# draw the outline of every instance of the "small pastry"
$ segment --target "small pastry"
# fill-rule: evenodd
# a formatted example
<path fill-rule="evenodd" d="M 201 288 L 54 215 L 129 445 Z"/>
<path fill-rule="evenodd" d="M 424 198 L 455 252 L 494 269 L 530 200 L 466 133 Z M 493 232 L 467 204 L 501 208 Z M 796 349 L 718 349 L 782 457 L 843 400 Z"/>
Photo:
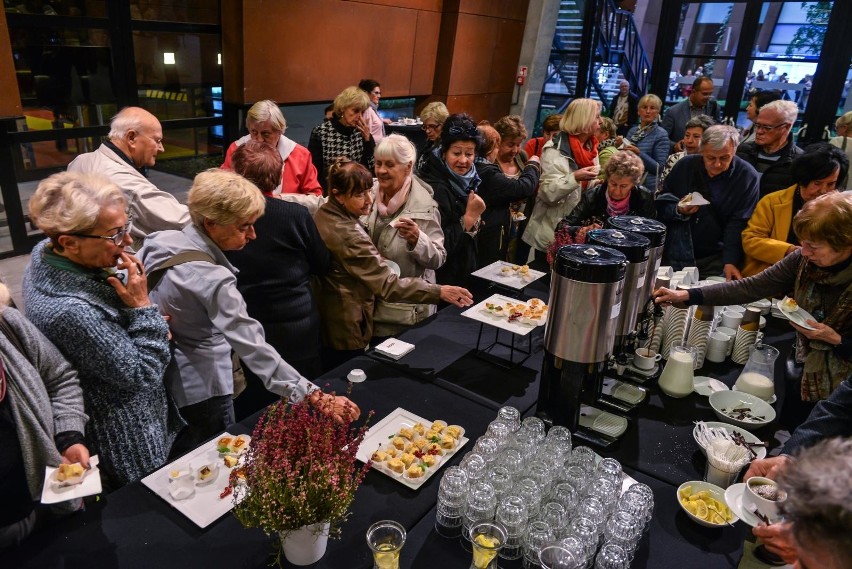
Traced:
<path fill-rule="evenodd" d="M 409 440 L 413 440 L 414 434 L 413 430 L 409 428 L 404 427 L 399 430 L 398 435 L 399 436 Z"/>
<path fill-rule="evenodd" d="M 429 454 L 433 454 L 441 456 L 444 454 L 441 445 L 436 443 L 432 443 L 428 446 L 427 451 Z"/>
<path fill-rule="evenodd" d="M 784 300 L 781 303 L 784 308 L 790 311 L 794 311 L 798 310 L 798 304 L 793 298 L 789 298 L 789 297 Z"/>
<path fill-rule="evenodd" d="M 419 449 L 411 442 L 407 442 L 402 450 L 406 453 L 412 453 Z"/>
<path fill-rule="evenodd" d="M 441 434 L 440 430 L 429 430 L 424 436 L 424 438 L 428 441 L 440 440 L 439 439 Z"/>
<path fill-rule="evenodd" d="M 226 436 L 227 437 L 222 437 L 218 440 L 217 445 L 217 450 L 220 452 L 230 452 L 231 448 L 231 444 L 233 439 L 234 438 Z"/>
<path fill-rule="evenodd" d="M 81 464 L 77 463 L 71 464 L 60 464 L 57 471 L 56 476 L 57 481 L 64 482 L 76 478 L 82 477 L 85 471 Z"/>
<path fill-rule="evenodd" d="M 415 462 L 416 458 L 413 454 L 407 453 L 403 453 L 399 459 L 400 460 L 401 460 L 406 467 L 408 467 Z"/>
<path fill-rule="evenodd" d="M 428 454 L 423 456 L 421 460 L 422 464 L 423 464 L 428 467 L 434 466 L 437 462 L 437 457 L 434 455 L 430 455 Z"/>
<path fill-rule="evenodd" d="M 232 441 L 231 446 L 231 451 L 238 454 L 244 451 L 247 447 L 247 439 L 241 436 L 238 436 Z"/>
<path fill-rule="evenodd" d="M 371 459 L 374 462 L 385 462 L 388 458 L 388 453 L 381 450 L 377 450 L 372 454 Z"/>
<path fill-rule="evenodd" d="M 455 448 L 456 444 L 456 439 L 451 436 L 447 434 L 442 436 L 440 442 L 441 448 L 449 450 Z"/>
<path fill-rule="evenodd" d="M 234 467 L 237 463 L 239 459 L 235 457 L 230 455 L 226 455 L 223 460 L 226 467 L 230 468 Z"/>
<path fill-rule="evenodd" d="M 462 429 L 459 425 L 451 425 L 446 428 L 446 434 L 452 437 L 457 440 L 461 437 Z"/>
<path fill-rule="evenodd" d="M 401 451 L 392 446 L 390 446 L 385 449 L 388 458 L 396 458 L 399 454 L 400 452 Z"/>
<path fill-rule="evenodd" d="M 386 463 L 388 467 L 394 472 L 401 474 L 405 470 L 405 466 L 403 462 L 399 459 L 394 458 L 390 460 Z"/>
<path fill-rule="evenodd" d="M 430 439 L 423 438 L 419 438 L 412 443 L 416 450 L 420 450 L 421 451 L 427 448 L 431 441 Z M 441 435 L 436 435 L 437 438 Z"/>
<path fill-rule="evenodd" d="M 417 422 L 412 428 L 414 432 L 421 436 L 425 433 L 426 429 L 423 423 Z"/>
<path fill-rule="evenodd" d="M 435 431 L 439 433 L 443 431 L 443 429 L 447 426 L 446 422 L 438 420 L 437 420 L 432 423 L 430 430 Z"/>
<path fill-rule="evenodd" d="M 199 469 L 198 474 L 198 480 L 203 481 L 208 479 L 214 474 L 214 470 L 206 465 Z"/>
<path fill-rule="evenodd" d="M 410 466 L 406 472 L 409 478 L 414 479 L 420 478 L 424 476 L 424 471 L 420 465 L 415 464 L 415 465 Z"/>
<path fill-rule="evenodd" d="M 396 437 L 392 439 L 392 443 L 394 447 L 400 450 L 404 449 L 406 444 L 406 440 L 404 438 L 400 437 Z"/>

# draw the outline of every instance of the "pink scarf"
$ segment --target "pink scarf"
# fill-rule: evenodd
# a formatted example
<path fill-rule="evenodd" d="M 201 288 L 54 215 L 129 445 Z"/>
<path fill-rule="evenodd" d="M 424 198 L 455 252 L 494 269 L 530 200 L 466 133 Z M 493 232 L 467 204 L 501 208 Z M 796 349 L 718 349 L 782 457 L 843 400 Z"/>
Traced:
<path fill-rule="evenodd" d="M 412 183 L 410 175 L 404 182 L 401 188 L 389 201 L 387 205 L 384 204 L 384 198 L 383 191 L 379 185 L 377 189 L 377 206 L 379 213 L 382 217 L 386 217 L 394 215 L 402 206 L 406 202 Z"/>
<path fill-rule="evenodd" d="M 629 211 L 630 192 L 624 199 L 616 201 L 611 198 L 608 192 L 606 192 L 607 208 L 607 212 L 608 216 L 613 217 L 624 215 L 626 215 Z"/>

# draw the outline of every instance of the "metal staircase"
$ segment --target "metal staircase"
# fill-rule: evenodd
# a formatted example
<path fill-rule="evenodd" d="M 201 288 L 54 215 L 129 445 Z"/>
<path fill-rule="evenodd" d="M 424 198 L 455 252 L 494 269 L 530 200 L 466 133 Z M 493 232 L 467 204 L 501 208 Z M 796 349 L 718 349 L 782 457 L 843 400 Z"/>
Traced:
<path fill-rule="evenodd" d="M 559 13 L 552 45 L 547 76 L 540 101 L 536 130 L 547 115 L 562 111 L 572 99 L 579 97 L 590 97 L 601 101 L 606 107 L 618 90 L 618 83 L 623 78 L 629 81 L 634 92 L 643 94 L 647 88 L 650 71 L 650 65 L 631 13 L 617 8 L 614 0 L 561 0 Z M 593 23 L 585 31 L 584 22 Z"/>

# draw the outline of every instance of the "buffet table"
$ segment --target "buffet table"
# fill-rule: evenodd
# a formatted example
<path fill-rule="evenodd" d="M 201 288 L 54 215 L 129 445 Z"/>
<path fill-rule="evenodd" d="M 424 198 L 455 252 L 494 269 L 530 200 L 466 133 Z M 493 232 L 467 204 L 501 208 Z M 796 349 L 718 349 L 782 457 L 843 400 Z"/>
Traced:
<path fill-rule="evenodd" d="M 503 405 L 515 405 L 525 416 L 533 413 L 538 393 L 542 327 L 532 332 L 534 355 L 514 369 L 504 369 L 473 352 L 479 324 L 460 315 L 460 310 L 450 307 L 400 337 L 418 347 L 399 362 L 382 361 L 382 356 L 368 352 L 324 375 L 316 383 L 325 389 L 344 393 L 349 385 L 345 377 L 352 368 L 362 368 L 368 379 L 352 386 L 351 397 L 364 412 L 375 411 L 373 424 L 398 407 L 430 419 L 441 419 L 464 426 L 471 442 L 448 462 L 457 465 Z M 31 537 L 24 546 L 1 559 L 0 566 L 44 568 L 107 567 L 267 567 L 274 552 L 273 540 L 261 531 L 244 529 L 232 515 L 226 515 L 203 531 L 138 482 L 87 503 L 86 511 L 65 519 Z M 652 386 L 650 401 L 636 409 L 624 439 L 600 454 L 621 460 L 626 472 L 655 491 L 655 511 L 651 526 L 635 557 L 632 567 L 736 567 L 750 529 L 743 523 L 713 530 L 695 525 L 680 509 L 674 491 L 685 480 L 702 479 L 705 461 L 692 437 L 693 420 L 716 420 L 705 398 L 693 394 L 679 401 L 662 396 Z M 334 569 L 372 567 L 372 557 L 365 541 L 365 530 L 375 521 L 393 518 L 410 532 L 401 559 L 402 568 L 465 567 L 471 557 L 456 541 L 439 537 L 433 530 L 440 470 L 416 492 L 378 472 L 370 472 L 358 491 L 340 540 L 330 542 L 326 555 L 314 567 Z M 783 377 L 780 370 L 792 337 L 789 327 L 770 318 L 766 341 L 782 349 L 775 378 Z M 741 368 L 728 362 L 708 365 L 698 373 L 717 377 L 732 386 Z M 250 433 L 258 414 L 234 426 L 230 433 Z M 771 427 L 756 433 L 764 439 L 773 435 Z M 776 379 L 780 406 L 783 399 L 782 382 Z M 504 562 L 501 567 L 520 567 L 520 562 Z"/>

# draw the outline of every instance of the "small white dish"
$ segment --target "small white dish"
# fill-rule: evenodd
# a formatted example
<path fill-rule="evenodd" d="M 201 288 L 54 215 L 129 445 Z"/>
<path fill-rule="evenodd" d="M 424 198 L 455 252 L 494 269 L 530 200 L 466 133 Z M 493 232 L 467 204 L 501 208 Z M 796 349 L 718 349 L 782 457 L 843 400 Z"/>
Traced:
<path fill-rule="evenodd" d="M 384 259 L 383 261 L 388 267 L 391 271 L 399 277 L 401 274 L 401 269 L 399 265 L 395 262 L 389 259 Z"/>
<path fill-rule="evenodd" d="M 720 421 L 736 425 L 747 430 L 760 428 L 769 424 L 775 419 L 776 413 L 772 406 L 761 399 L 746 393 L 734 391 L 720 391 L 709 395 L 709 402 Z M 733 414 L 732 409 L 748 408 L 751 415 L 764 417 L 762 419 L 738 419 L 728 414 Z"/>
<path fill-rule="evenodd" d="M 816 321 L 816 319 L 808 312 L 799 306 L 797 309 L 792 311 L 787 308 L 784 303 L 788 300 L 788 296 L 778 303 L 778 308 L 783 315 L 789 320 L 797 325 L 809 330 L 815 330 L 816 328 L 808 324 L 807 325 L 807 320 L 811 320 Z"/>
<path fill-rule="evenodd" d="M 698 394 L 703 396 L 708 397 L 713 393 L 717 391 L 726 391 L 730 388 L 725 384 L 717 379 L 704 376 L 694 376 L 693 391 Z"/>
<path fill-rule="evenodd" d="M 743 503 L 743 499 L 746 485 L 745 483 L 739 483 L 730 486 L 725 491 L 724 495 L 725 501 L 732 512 L 736 516 L 749 526 L 755 527 L 761 522 L 755 515 L 746 509 Z"/>
<path fill-rule="evenodd" d="M 720 487 L 704 481 L 687 481 L 677 488 L 676 494 L 678 504 L 691 520 L 705 527 L 716 528 L 725 527 L 729 524 L 734 524 L 739 520 L 739 516 L 730 506 L 726 498 L 726 492 Z M 724 523 L 713 523 L 700 518 L 689 512 L 683 504 L 680 497 L 681 491 L 687 486 L 692 486 L 693 493 L 704 491 L 708 492 L 712 498 L 727 505 L 730 508 L 733 515 L 732 519 Z"/>
<path fill-rule="evenodd" d="M 777 402 L 777 398 L 776 394 L 773 393 L 772 397 L 768 399 L 763 399 L 763 402 L 764 401 L 771 405 Z M 732 391 L 734 391 L 741 392 L 735 384 L 732 389 Z"/>
<path fill-rule="evenodd" d="M 351 370 L 347 376 L 348 380 L 353 383 L 360 383 L 366 380 L 366 375 L 364 371 L 360 369 L 356 368 L 356 369 Z"/>

